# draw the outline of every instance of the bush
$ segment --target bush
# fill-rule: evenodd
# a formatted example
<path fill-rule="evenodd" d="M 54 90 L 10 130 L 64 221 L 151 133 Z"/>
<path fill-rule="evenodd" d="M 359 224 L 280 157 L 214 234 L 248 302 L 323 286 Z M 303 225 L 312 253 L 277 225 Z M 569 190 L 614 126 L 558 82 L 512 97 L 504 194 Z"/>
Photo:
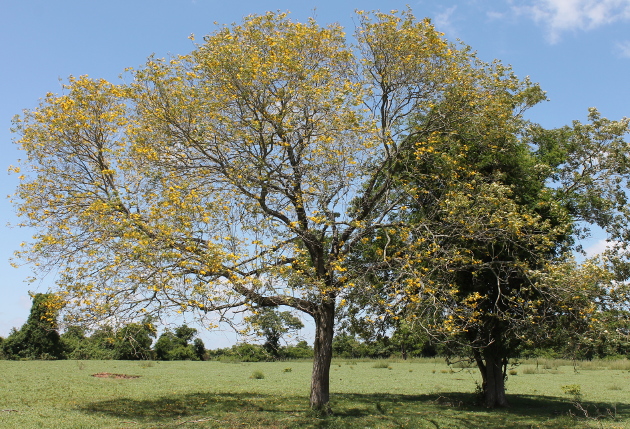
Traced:
<path fill-rule="evenodd" d="M 255 370 L 250 377 L 252 379 L 264 379 L 265 377 L 263 372 L 259 370 Z"/>
<path fill-rule="evenodd" d="M 279 352 L 280 357 L 287 359 L 308 359 L 313 358 L 313 348 L 305 341 L 301 341 L 294 345 L 289 345 L 281 348 Z"/>
<path fill-rule="evenodd" d="M 311 359 L 313 356 L 313 348 L 305 341 L 301 341 L 295 345 L 291 345 L 282 347 L 278 350 L 278 356 L 275 356 L 268 352 L 263 345 L 246 343 L 239 343 L 229 348 L 208 350 L 204 353 L 206 358 L 226 362 L 253 362 L 274 361 L 278 359 Z"/>
<path fill-rule="evenodd" d="M 263 346 L 257 345 L 256 344 L 240 343 L 232 346 L 230 356 L 239 358 L 242 362 L 259 362 L 273 360 L 273 356 L 272 356 L 265 350 Z"/>

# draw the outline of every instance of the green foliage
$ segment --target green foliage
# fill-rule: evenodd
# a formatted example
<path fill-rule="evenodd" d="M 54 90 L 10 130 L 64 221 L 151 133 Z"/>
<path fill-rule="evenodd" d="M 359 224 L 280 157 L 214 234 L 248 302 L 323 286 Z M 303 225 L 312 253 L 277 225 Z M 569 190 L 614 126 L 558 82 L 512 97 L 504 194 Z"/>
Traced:
<path fill-rule="evenodd" d="M 137 360 L 141 359 L 147 360 L 152 358 L 151 345 L 156 335 L 156 331 L 149 318 L 140 323 L 131 323 L 124 326 L 116 332 L 114 347 L 114 359 Z"/>
<path fill-rule="evenodd" d="M 303 340 L 294 345 L 288 345 L 280 347 L 278 352 L 278 356 L 282 359 L 313 359 L 313 348 L 305 341 Z"/>
<path fill-rule="evenodd" d="M 264 379 L 265 377 L 263 372 L 259 370 L 257 370 L 253 372 L 250 377 L 252 379 Z"/>
<path fill-rule="evenodd" d="M 275 308 L 265 307 L 260 308 L 255 308 L 252 315 L 246 319 L 256 334 L 265 338 L 264 349 L 271 355 L 277 358 L 280 358 L 280 341 L 282 337 L 289 333 L 295 332 L 304 327 L 301 320 L 288 311 L 278 312 Z"/>
<path fill-rule="evenodd" d="M 93 359 L 115 359 L 115 354 L 114 350 L 116 339 L 116 335 L 114 330 L 111 326 L 105 325 L 95 330 L 89 338 L 89 342 L 93 351 L 94 355 Z M 103 357 L 96 357 L 100 354 Z"/>
<path fill-rule="evenodd" d="M 421 331 L 406 329 L 400 324 L 399 327 L 391 333 L 391 336 L 375 336 L 366 331 L 362 332 L 363 335 L 370 336 L 367 340 L 348 333 L 342 332 L 336 335 L 333 340 L 333 350 L 335 357 L 350 358 L 388 358 L 394 356 L 404 359 L 416 357 L 431 357 L 439 354 L 445 357 L 446 351 L 443 346 L 432 343 L 431 338 Z"/>
<path fill-rule="evenodd" d="M 151 347 L 155 333 L 155 329 L 149 317 L 141 322 L 126 324 L 116 331 L 110 326 L 106 325 L 95 329 L 89 337 L 85 329 L 79 326 L 69 326 L 61 336 L 67 359 L 87 360 L 104 359 L 131 360 L 151 359 L 153 355 Z"/>
<path fill-rule="evenodd" d="M 629 129 L 629 120 L 611 121 L 600 117 L 596 110 L 590 110 L 588 125 L 574 121 L 573 126 L 548 132 L 523 120 L 522 111 L 545 99 L 541 89 L 526 80 L 518 81 L 507 69 L 500 69 L 493 80 L 475 72 L 468 76 L 471 80 L 448 92 L 436 111 L 471 96 L 476 102 L 467 106 L 477 113 L 461 122 L 455 117 L 449 132 L 436 132 L 429 136 L 417 136 L 416 145 L 396 167 L 400 196 L 410 209 L 390 217 L 391 224 L 404 223 L 409 229 L 381 231 L 365 239 L 365 246 L 354 256 L 359 260 L 371 260 L 375 269 L 364 290 L 348 295 L 348 316 L 353 319 L 353 329 L 363 332 L 395 328 L 402 319 L 430 334 L 451 353 L 466 349 L 477 362 L 484 378 L 482 385 L 489 406 L 507 406 L 503 383 L 507 362 L 534 344 L 551 346 L 549 331 L 570 333 L 569 349 L 592 353 L 603 336 L 608 343 L 617 332 L 628 333 L 628 318 L 620 318 L 616 329 L 605 328 L 603 322 L 611 312 L 618 315 L 630 296 L 625 286 L 613 282 L 612 273 L 621 281 L 619 264 L 588 261 L 580 268 L 569 256 L 576 238 L 586 233 L 578 221 L 599 225 L 615 240 L 621 240 L 630 210 L 626 203 L 628 172 L 628 144 L 623 139 Z M 431 118 L 420 114 L 412 119 L 421 130 Z M 398 266 L 394 257 L 385 264 L 384 255 L 401 255 Z M 611 351 L 606 345 L 599 344 L 602 355 Z"/>
<path fill-rule="evenodd" d="M 235 345 L 231 347 L 226 355 L 234 357 L 238 359 L 243 362 L 259 362 L 272 360 L 273 358 L 262 346 L 254 344 L 241 343 Z"/>
<path fill-rule="evenodd" d="M 197 334 L 197 329 L 186 326 L 185 324 L 175 328 L 174 334 L 177 339 L 182 343 L 180 344 L 188 345 Z"/>
<path fill-rule="evenodd" d="M 363 357 L 364 353 L 360 350 L 360 343 L 352 336 L 348 334 L 342 333 L 336 335 L 333 340 L 333 353 L 335 357 L 350 358 Z"/>
<path fill-rule="evenodd" d="M 18 330 L 14 328 L 8 337 L 0 344 L 4 356 L 9 359 L 60 359 L 64 357 L 63 345 L 57 330 L 57 315 L 60 308 L 58 298 L 52 294 L 38 294 L 33 295 L 33 302 L 29 316 L 25 324 Z"/>
<path fill-rule="evenodd" d="M 333 352 L 336 357 L 349 358 L 387 358 L 394 354 L 387 337 L 383 337 L 370 341 L 361 341 L 354 336 L 346 333 L 342 333 L 335 336 L 333 340 Z"/>
<path fill-rule="evenodd" d="M 104 347 L 104 343 L 99 341 L 99 335 L 95 333 L 91 338 L 86 335 L 86 329 L 79 326 L 69 326 L 61 336 L 61 339 L 67 358 L 75 360 L 104 359 L 113 359 L 114 355 L 113 350 L 113 343 L 111 347 Z M 112 336 L 113 339 L 113 331 Z"/>
<path fill-rule="evenodd" d="M 408 357 L 432 357 L 438 355 L 439 351 L 438 345 L 433 342 L 431 336 L 421 329 L 415 329 L 403 320 L 398 320 L 390 339 L 391 347 L 395 354 L 401 356 L 404 360 Z"/>
<path fill-rule="evenodd" d="M 258 344 L 240 343 L 228 348 L 209 350 L 206 353 L 209 359 L 225 361 L 250 362 L 260 362 L 290 359 L 313 359 L 313 348 L 305 341 L 301 341 L 294 345 L 281 346 L 278 351 L 278 355 L 272 355 L 262 346 Z"/>
<path fill-rule="evenodd" d="M 630 355 L 630 339 L 626 333 L 629 325 L 630 318 L 626 310 L 603 310 L 593 315 L 590 321 L 586 321 L 579 328 L 575 329 L 576 322 L 559 324 L 549 331 L 548 338 L 543 344 L 537 345 L 531 343 L 522 345 L 519 350 L 519 356 L 526 358 L 558 358 L 584 360 L 611 358 L 615 359 Z M 606 293 L 602 293 L 599 297 L 605 297 Z M 594 294 L 592 299 L 596 299 Z"/>
<path fill-rule="evenodd" d="M 203 342 L 200 338 L 195 338 L 193 342 L 193 347 L 194 353 L 198 361 L 199 360 L 205 360 L 206 358 L 206 351 L 205 346 Z"/>
<path fill-rule="evenodd" d="M 167 329 L 160 335 L 154 346 L 155 355 L 157 360 L 202 360 L 205 353 L 205 347 L 202 340 L 197 338 L 192 345 L 190 342 L 197 334 L 197 330 L 186 325 L 178 326 L 174 331 Z"/>

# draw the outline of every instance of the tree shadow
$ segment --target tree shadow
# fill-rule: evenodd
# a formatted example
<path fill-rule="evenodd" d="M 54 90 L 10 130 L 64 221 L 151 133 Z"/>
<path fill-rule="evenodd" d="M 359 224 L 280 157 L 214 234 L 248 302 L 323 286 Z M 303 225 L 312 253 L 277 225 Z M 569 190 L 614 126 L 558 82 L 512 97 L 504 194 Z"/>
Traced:
<path fill-rule="evenodd" d="M 273 407 L 261 405 L 272 396 L 249 393 L 201 393 L 177 394 L 152 399 L 140 400 L 128 398 L 119 398 L 89 403 L 79 409 L 84 412 L 104 414 L 126 418 L 132 420 L 160 420 L 166 418 L 173 418 L 198 414 L 202 412 L 206 413 L 215 409 L 225 413 L 248 411 L 274 411 Z"/>
<path fill-rule="evenodd" d="M 402 427 L 409 416 L 422 420 L 424 427 L 499 428 L 507 424 L 511 427 L 529 427 L 529 425 L 519 424 L 519 420 L 533 419 L 541 422 L 561 416 L 567 416 L 572 409 L 575 416 L 582 417 L 566 398 L 526 395 L 510 395 L 511 407 L 492 411 L 476 404 L 477 396 L 471 393 L 447 392 L 417 395 L 384 394 L 335 393 L 331 404 L 334 414 L 331 418 L 317 418 L 308 408 L 308 398 L 304 396 L 274 395 L 251 393 L 200 393 L 178 394 L 143 400 L 123 398 L 92 402 L 80 407 L 80 411 L 90 414 L 98 414 L 138 422 L 153 423 L 202 417 L 225 422 L 241 419 L 247 422 L 253 418 L 260 427 L 265 427 L 265 422 L 285 421 L 288 426 L 298 427 L 302 421 L 304 427 L 360 427 L 361 418 L 387 420 L 393 425 Z M 617 404 L 615 411 L 617 419 L 630 418 L 630 404 Z M 605 404 L 583 402 L 584 407 L 593 410 L 606 410 Z M 445 426 L 445 421 L 451 422 Z"/>
<path fill-rule="evenodd" d="M 568 398 L 540 395 L 508 395 L 510 407 L 491 410 L 479 404 L 479 397 L 473 393 L 451 392 L 442 392 L 438 393 L 417 395 L 377 394 L 334 394 L 335 398 L 343 398 L 343 402 L 348 402 L 365 407 L 371 406 L 384 413 L 392 407 L 411 407 L 415 404 L 421 403 L 441 410 L 462 411 L 466 412 L 466 419 L 479 422 L 477 426 L 462 426 L 466 427 L 494 427 L 488 420 L 494 414 L 500 414 L 507 417 L 524 418 L 533 418 L 539 420 L 544 420 L 553 417 L 572 415 L 579 418 L 586 417 L 590 419 L 605 418 L 630 419 L 630 404 L 624 403 L 602 403 L 586 401 L 581 401 L 582 410 L 576 408 Z M 588 416 L 584 415 L 583 410 L 589 411 Z M 480 419 L 473 418 L 476 413 Z"/>

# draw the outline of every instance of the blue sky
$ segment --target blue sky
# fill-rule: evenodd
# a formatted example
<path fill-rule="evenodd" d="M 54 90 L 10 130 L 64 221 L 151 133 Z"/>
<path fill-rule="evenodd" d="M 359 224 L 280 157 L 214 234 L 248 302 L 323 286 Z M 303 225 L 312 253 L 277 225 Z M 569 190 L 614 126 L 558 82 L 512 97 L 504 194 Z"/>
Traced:
<path fill-rule="evenodd" d="M 355 9 L 388 11 L 409 5 L 418 18 L 429 17 L 449 40 L 460 39 L 477 51 L 480 58 L 487 61 L 498 59 L 512 65 L 517 75 L 540 83 L 550 100 L 530 111 L 529 117 L 547 127 L 558 127 L 577 119 L 584 121 L 589 107 L 597 107 L 607 118 L 616 119 L 630 115 L 630 0 L 494 0 L 445 1 L 313 0 L 309 1 L 123 0 L 96 1 L 92 0 L 0 0 L 0 189 L 2 197 L 13 193 L 18 178 L 5 172 L 23 156 L 12 142 L 11 118 L 25 109 L 33 108 L 47 92 L 61 92 L 60 81 L 70 76 L 86 75 L 115 81 L 124 68 L 138 66 L 151 54 L 161 56 L 186 53 L 194 48 L 189 35 L 203 36 L 217 28 L 214 23 L 227 24 L 240 21 L 245 15 L 273 10 L 291 11 L 293 20 L 304 20 L 313 15 L 321 25 L 336 21 L 345 26 L 349 35 L 353 34 Z M 6 336 L 12 326 L 19 327 L 26 319 L 30 307 L 29 290 L 43 292 L 54 283 L 54 275 L 32 284 L 24 283 L 31 273 L 28 267 L 12 268 L 8 261 L 21 242 L 29 240 L 34 231 L 5 226 L 18 223 L 14 209 L 6 198 L 0 198 L 0 336 Z M 235 340 L 230 333 L 206 334 L 202 336 L 209 347 L 222 347 Z M 585 245 L 595 251 L 601 245 L 597 237 Z"/>

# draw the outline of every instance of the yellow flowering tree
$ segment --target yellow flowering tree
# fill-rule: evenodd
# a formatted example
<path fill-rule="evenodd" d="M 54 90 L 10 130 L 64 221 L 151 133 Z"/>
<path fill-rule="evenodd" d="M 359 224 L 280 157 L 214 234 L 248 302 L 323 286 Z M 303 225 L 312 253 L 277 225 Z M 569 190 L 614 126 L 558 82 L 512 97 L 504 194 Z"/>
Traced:
<path fill-rule="evenodd" d="M 86 77 L 71 78 L 61 95 L 47 94 L 39 107 L 16 118 L 17 142 L 27 155 L 21 165 L 12 169 L 23 179 L 14 199 L 24 224 L 38 229 L 33 241 L 17 254 L 43 271 L 58 269 L 57 283 L 71 317 L 94 320 L 188 311 L 225 317 L 229 308 L 289 306 L 313 317 L 316 329 L 310 403 L 315 410 L 328 410 L 329 374 L 336 311 L 383 266 L 411 269 L 438 256 L 416 245 L 432 222 L 408 223 L 409 194 L 420 201 L 424 196 L 423 183 L 399 173 L 411 156 L 435 157 L 439 141 L 454 140 L 454 133 L 465 129 L 493 136 L 494 126 L 484 120 L 510 121 L 511 113 L 493 103 L 506 98 L 525 108 L 542 96 L 537 86 L 517 79 L 499 63 L 483 64 L 464 46 L 449 44 L 428 20 L 418 21 L 409 13 L 359 13 L 355 46 L 349 46 L 341 26 L 294 22 L 283 12 L 246 17 L 242 24 L 222 27 L 202 40 L 192 53 L 167 59 L 150 58 L 142 69 L 129 70 L 133 80 L 124 85 Z M 392 252 L 385 244 L 378 263 L 352 256 L 376 235 L 385 240 L 414 241 L 410 252 Z M 456 153 L 445 161 L 456 177 L 471 177 Z M 443 211 L 455 204 L 453 224 L 464 208 L 475 204 L 464 199 L 444 199 Z M 508 190 L 483 184 L 484 194 L 498 206 Z M 525 220 L 522 228 L 509 226 L 511 235 L 532 227 L 538 220 Z"/>

